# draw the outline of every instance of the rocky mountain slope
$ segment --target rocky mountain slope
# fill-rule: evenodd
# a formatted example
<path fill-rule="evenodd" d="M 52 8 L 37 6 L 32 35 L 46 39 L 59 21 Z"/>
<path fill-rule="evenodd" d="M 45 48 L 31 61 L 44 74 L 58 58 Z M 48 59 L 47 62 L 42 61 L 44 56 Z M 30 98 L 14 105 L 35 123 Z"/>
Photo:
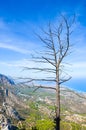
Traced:
<path fill-rule="evenodd" d="M 0 74 L 0 84 L 3 85 L 15 85 L 14 81 L 10 78 L 2 74 Z"/>
<path fill-rule="evenodd" d="M 27 102 L 33 102 L 33 100 L 38 107 L 40 111 L 46 114 L 50 114 L 52 110 L 48 110 L 54 106 L 55 104 L 55 92 L 51 91 L 48 90 L 48 91 L 41 89 L 40 89 L 34 93 L 33 92 L 34 88 L 30 88 L 27 86 L 22 85 L 22 86 L 18 84 L 19 85 L 15 85 L 14 81 L 6 76 L 0 74 L 0 108 L 2 111 L 2 106 L 5 111 L 6 115 L 9 115 L 14 118 L 19 119 L 20 119 L 20 116 L 16 110 L 18 107 L 23 108 L 23 110 L 30 107 L 25 104 L 25 100 Z M 81 121 L 81 122 L 85 122 L 86 118 L 85 116 L 86 114 L 86 93 L 80 93 L 71 89 L 65 87 L 61 87 L 60 89 L 61 101 L 60 99 L 61 105 L 61 115 L 63 115 L 65 117 L 64 120 L 70 121 L 78 123 Z M 83 116 L 84 114 L 84 118 Z M 45 113 L 46 112 L 48 113 Z"/>
<path fill-rule="evenodd" d="M 61 103 L 64 108 L 67 109 L 72 112 L 79 113 L 86 113 L 86 93 L 80 93 L 70 89 L 62 87 L 61 90 Z"/>
<path fill-rule="evenodd" d="M 86 93 L 81 93 L 73 90 L 66 87 L 61 87 L 60 89 L 61 101 L 60 99 L 62 109 L 70 111 L 76 113 L 86 113 Z M 47 90 L 49 91 L 41 89 L 35 92 L 36 93 L 31 92 L 33 93 L 30 92 L 34 90 L 31 90 L 31 89 L 27 87 L 22 87 L 24 88 L 19 87 L 19 91 L 18 95 L 24 99 L 25 99 L 29 100 L 27 99 L 31 98 L 29 99 L 34 98 L 33 100 L 38 101 L 38 100 L 46 103 L 50 103 L 51 105 L 55 104 L 55 92 L 51 91 Z"/>
<path fill-rule="evenodd" d="M 12 119 L 19 121 L 19 120 L 23 120 L 23 116 L 22 118 L 17 110 L 18 107 L 23 108 L 25 109 L 29 107 L 24 103 L 22 101 L 15 93 L 15 84 L 13 80 L 4 75 L 0 74 L 0 128 L 1 126 L 2 130 L 7 129 L 7 128 L 9 124 L 8 119 L 10 120 L 10 123 Z M 11 123 L 10 126 L 11 128 Z"/>

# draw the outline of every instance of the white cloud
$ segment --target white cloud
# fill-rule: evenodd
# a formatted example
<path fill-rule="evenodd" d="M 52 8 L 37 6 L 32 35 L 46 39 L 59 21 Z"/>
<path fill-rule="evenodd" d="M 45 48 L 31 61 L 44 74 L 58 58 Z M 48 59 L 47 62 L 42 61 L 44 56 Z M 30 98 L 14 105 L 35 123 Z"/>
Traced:
<path fill-rule="evenodd" d="M 86 37 L 85 38 L 86 34 L 86 28 L 85 28 L 80 25 L 78 25 L 78 29 L 76 29 L 74 30 L 74 34 L 71 35 L 73 35 L 71 39 L 71 43 L 72 43 L 76 44 L 73 46 L 74 50 L 74 54 L 71 54 L 68 59 L 70 64 L 72 64 L 71 68 L 69 68 L 73 71 L 71 72 L 70 73 L 70 69 L 68 73 L 70 74 L 71 73 L 72 77 L 75 78 L 85 78 L 86 76 L 86 60 L 85 62 L 86 56 L 86 44 L 85 46 L 86 39 L 85 41 Z M 12 24 L 10 28 L 10 23 L 9 26 L 4 21 L 0 21 L 0 28 L 5 31 L 3 34 L 3 36 L 0 44 L 0 48 L 8 49 L 13 51 L 18 52 L 22 54 L 29 54 L 27 53 L 31 54 L 32 53 L 32 49 L 37 47 L 40 51 L 41 49 L 41 44 L 37 46 L 35 43 L 31 43 L 29 42 L 27 43 L 23 42 L 24 40 L 23 38 L 19 36 L 19 37 L 16 36 L 13 30 L 14 30 L 15 30 L 15 26 L 14 25 L 14 29 L 12 29 L 13 25 L 12 27 Z M 0 70 L 1 68 L 0 72 L 7 72 L 9 74 L 15 75 L 17 76 L 22 75 L 26 75 L 31 76 L 32 74 L 28 72 L 24 71 L 22 71 L 22 67 L 24 66 L 29 67 L 27 66 L 31 67 L 35 67 L 33 66 L 37 67 L 40 66 L 40 67 L 44 66 L 42 64 L 38 64 L 38 65 L 35 63 L 31 61 L 25 60 L 27 59 L 21 59 L 23 60 L 16 61 L 4 62 L 0 62 Z M 26 27 L 25 29 L 27 33 L 28 28 Z M 23 29 L 20 29 L 22 30 L 19 30 L 21 33 Z M 7 35 L 6 30 L 8 30 L 8 34 Z M 37 74 L 33 74 L 39 76 L 38 72 Z M 18 29 L 21 28 L 21 25 L 20 25 Z M 30 33 L 27 34 L 30 36 L 32 35 L 29 35 Z M 40 72 L 40 76 L 42 75 Z M 3 33 L 1 32 L 0 32 L 1 34 Z M 29 51 L 27 49 L 28 47 Z M 8 42 L 7 40 L 8 38 Z M 35 40 L 34 42 L 36 42 Z M 17 44 L 18 42 L 18 46 Z M 1 36 L 0 38 L 1 39 Z M 14 42 L 15 41 L 17 42 Z M 47 66 L 48 68 L 48 65 Z"/>
<path fill-rule="evenodd" d="M 45 67 L 44 68 L 52 67 L 48 64 L 47 63 L 44 67 L 44 64 L 38 63 L 36 63 L 33 61 L 25 59 L 22 59 L 18 61 L 4 62 L 0 62 L 0 73 L 3 72 L 7 73 L 8 76 L 10 74 L 16 76 L 17 77 L 21 76 L 19 77 L 27 77 L 31 78 L 32 77 L 37 78 L 38 76 L 38 79 L 40 74 L 40 78 L 44 78 L 45 76 L 48 77 L 52 76 L 52 74 L 45 73 L 32 70 L 26 69 L 24 69 L 24 67 L 35 68 L 39 68 L 37 67 L 41 68 Z"/>
<path fill-rule="evenodd" d="M 46 77 L 53 75 L 51 74 L 45 74 L 41 72 L 42 73 L 39 73 L 35 71 L 35 74 L 34 71 L 30 70 L 32 71 L 29 70 L 23 71 L 23 67 L 43 67 L 48 68 L 52 67 L 48 64 L 47 63 L 44 67 L 44 64 L 39 63 L 39 64 L 29 60 L 25 59 L 22 59 L 18 61 L 4 62 L 0 62 L 0 68 L 2 68 L 6 73 L 8 69 L 9 70 L 11 70 L 7 73 L 9 74 L 9 73 L 16 76 L 16 77 L 20 76 L 31 77 L 35 77 L 33 76 L 38 77 L 39 77 L 40 74 L 40 78 L 44 76 L 48 76 Z M 84 78 L 85 80 L 86 76 L 86 62 L 74 62 L 70 68 L 68 70 L 69 75 L 71 75 L 74 80 L 74 78 L 77 79 Z"/>
<path fill-rule="evenodd" d="M 11 45 L 4 43 L 0 43 L 0 48 L 3 48 L 11 50 L 17 52 L 25 54 L 29 53 L 29 51 L 25 49 L 23 49 L 17 46 Z"/>

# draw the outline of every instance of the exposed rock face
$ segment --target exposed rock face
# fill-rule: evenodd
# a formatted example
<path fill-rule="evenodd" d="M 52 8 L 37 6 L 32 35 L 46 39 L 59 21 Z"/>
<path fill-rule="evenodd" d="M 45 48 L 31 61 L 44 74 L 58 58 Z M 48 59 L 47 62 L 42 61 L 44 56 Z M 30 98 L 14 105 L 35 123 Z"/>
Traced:
<path fill-rule="evenodd" d="M 8 116 L 6 117 L 11 117 L 17 120 L 21 120 L 19 119 L 21 118 L 19 114 L 16 110 L 15 108 L 14 108 L 10 105 L 6 103 L 3 103 L 3 110 L 2 108 L 4 115 Z"/>
<path fill-rule="evenodd" d="M 21 120 L 22 119 L 18 112 L 16 111 L 15 106 L 16 105 L 25 106 L 25 104 L 23 104 L 21 100 L 14 94 L 16 93 L 13 93 L 15 83 L 6 76 L 0 74 L 0 124 L 1 130 L 14 130 L 15 128 L 15 130 L 17 129 L 13 126 L 11 126 L 11 122 L 8 121 L 8 118 L 10 121 L 10 118 L 13 118 L 17 120 Z"/>
<path fill-rule="evenodd" d="M 14 81 L 6 76 L 2 74 L 0 74 L 0 84 L 5 86 L 6 85 L 15 85 Z"/>
<path fill-rule="evenodd" d="M 1 107 L 4 100 L 4 89 L 3 91 L 0 87 L 0 105 Z"/>
<path fill-rule="evenodd" d="M 2 101 L 0 99 L 1 103 L 1 106 L 0 104 L 1 108 L 1 112 L 3 112 L 6 116 L 14 118 L 18 120 L 22 119 L 21 118 L 19 114 L 16 110 L 15 106 L 20 106 L 21 107 L 28 108 L 27 104 L 26 106 L 25 103 L 23 103 L 21 99 L 19 99 L 16 95 L 9 91 L 7 96 L 4 88 L 3 90 L 3 93 L 1 97 Z"/>
<path fill-rule="evenodd" d="M 61 98 L 62 96 L 61 100 L 61 104 L 67 109 L 73 112 L 78 113 L 86 113 L 86 97 L 82 94 L 84 93 L 79 93 L 70 89 L 66 88 L 62 87 L 64 88 L 61 88 Z"/>

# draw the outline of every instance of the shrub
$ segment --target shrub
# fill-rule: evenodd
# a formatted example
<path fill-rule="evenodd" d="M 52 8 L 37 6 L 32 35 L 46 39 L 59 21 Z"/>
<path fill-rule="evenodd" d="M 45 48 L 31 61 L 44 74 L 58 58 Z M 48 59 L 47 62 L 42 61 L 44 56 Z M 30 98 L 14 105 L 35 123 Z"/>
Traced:
<path fill-rule="evenodd" d="M 50 119 L 42 119 L 44 120 L 39 120 L 36 122 L 36 126 L 37 130 L 54 130 L 55 126 L 55 123 Z"/>

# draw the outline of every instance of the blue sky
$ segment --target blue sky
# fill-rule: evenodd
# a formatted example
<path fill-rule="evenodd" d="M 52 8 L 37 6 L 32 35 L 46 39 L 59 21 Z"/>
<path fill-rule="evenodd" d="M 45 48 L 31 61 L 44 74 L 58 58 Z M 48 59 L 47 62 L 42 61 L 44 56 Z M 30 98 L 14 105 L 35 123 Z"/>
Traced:
<path fill-rule="evenodd" d="M 46 27 L 47 24 L 50 20 L 52 23 L 56 23 L 56 21 L 60 13 L 67 14 L 65 15 L 70 16 L 75 13 L 77 17 L 76 18 L 76 24 L 74 28 L 74 30 L 71 41 L 74 45 L 73 48 L 73 52 L 69 57 L 68 61 L 71 65 L 69 73 L 72 75 L 72 79 L 67 83 L 64 84 L 67 85 L 72 88 L 76 89 L 80 91 L 86 91 L 86 1 L 84 0 L 75 0 L 77 1 L 71 0 L 65 0 L 67 1 L 61 0 L 0 0 L 0 73 L 11 76 L 16 77 L 24 75 L 30 77 L 29 72 L 26 72 L 22 71 L 22 67 L 20 66 L 31 66 L 34 64 L 28 60 L 27 62 L 27 59 L 29 59 L 31 54 L 36 50 L 38 51 L 42 49 L 42 46 L 39 40 L 34 34 L 34 31 L 38 33 L 40 33 L 39 29 L 42 25 L 42 27 Z"/>

